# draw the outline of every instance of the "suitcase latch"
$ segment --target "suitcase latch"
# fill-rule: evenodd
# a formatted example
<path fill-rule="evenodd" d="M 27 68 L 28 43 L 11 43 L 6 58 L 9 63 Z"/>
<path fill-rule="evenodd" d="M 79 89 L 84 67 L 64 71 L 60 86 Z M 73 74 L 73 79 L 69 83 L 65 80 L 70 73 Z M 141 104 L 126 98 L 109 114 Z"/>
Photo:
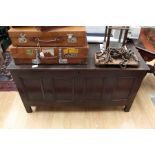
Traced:
<path fill-rule="evenodd" d="M 36 58 L 34 59 L 32 59 L 32 63 L 37 65 L 41 63 L 40 60 L 40 55 L 38 50 L 36 50 Z"/>
<path fill-rule="evenodd" d="M 59 48 L 58 57 L 59 55 L 59 64 L 67 64 L 68 63 L 67 59 L 63 59 L 62 56 L 62 50 L 63 49 Z"/>
<path fill-rule="evenodd" d="M 27 41 L 26 34 L 22 33 L 20 33 L 18 38 L 18 42 L 21 43 L 27 43 Z"/>
<path fill-rule="evenodd" d="M 77 42 L 77 38 L 74 36 L 72 35 L 74 34 L 67 34 L 68 38 L 68 43 L 76 43 Z"/>

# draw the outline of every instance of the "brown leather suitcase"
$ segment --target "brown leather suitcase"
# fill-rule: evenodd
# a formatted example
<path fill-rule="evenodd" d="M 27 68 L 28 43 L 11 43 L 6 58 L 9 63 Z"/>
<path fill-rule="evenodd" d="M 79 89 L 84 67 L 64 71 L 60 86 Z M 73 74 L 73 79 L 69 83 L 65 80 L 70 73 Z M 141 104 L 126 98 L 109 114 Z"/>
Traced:
<path fill-rule="evenodd" d="M 48 47 L 46 46 L 61 47 L 72 47 L 85 46 L 87 43 L 86 36 L 86 32 L 85 27 L 81 26 L 64 26 L 62 27 L 54 27 L 54 28 L 47 31 L 41 31 L 35 27 L 16 27 L 11 28 L 8 32 L 11 39 L 13 45 L 16 46 L 22 47 L 26 47 L 30 46 L 31 47 L 40 46 L 44 47 L 42 46 Z"/>
<path fill-rule="evenodd" d="M 11 45 L 9 48 L 9 50 L 15 62 L 15 64 L 86 64 L 87 62 L 88 48 L 89 50 L 88 45 L 87 45 L 83 47 L 40 47 L 42 48 L 34 47 L 18 47 Z"/>

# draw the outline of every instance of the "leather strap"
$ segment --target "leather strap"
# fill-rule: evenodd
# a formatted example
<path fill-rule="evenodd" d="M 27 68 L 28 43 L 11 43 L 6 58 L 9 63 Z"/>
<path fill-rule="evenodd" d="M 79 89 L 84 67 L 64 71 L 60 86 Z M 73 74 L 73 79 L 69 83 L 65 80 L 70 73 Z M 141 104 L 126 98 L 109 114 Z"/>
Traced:
<path fill-rule="evenodd" d="M 59 42 L 63 40 L 59 38 L 56 38 L 48 40 L 44 40 L 34 37 L 30 40 L 37 43 L 39 42 L 40 43 L 44 43 L 48 44 L 50 43 Z"/>

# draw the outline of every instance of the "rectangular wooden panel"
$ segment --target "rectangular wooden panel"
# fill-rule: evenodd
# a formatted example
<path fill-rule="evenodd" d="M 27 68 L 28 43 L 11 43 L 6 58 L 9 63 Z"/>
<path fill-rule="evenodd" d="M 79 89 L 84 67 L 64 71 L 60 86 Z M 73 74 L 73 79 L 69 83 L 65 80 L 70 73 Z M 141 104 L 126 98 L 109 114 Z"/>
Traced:
<path fill-rule="evenodd" d="M 34 78 L 35 79 L 20 78 L 20 81 L 24 91 L 26 94 L 27 101 L 28 100 L 33 101 L 37 101 L 44 100 L 45 97 L 44 92 L 43 80 L 42 79 Z"/>
<path fill-rule="evenodd" d="M 82 92 L 80 93 L 84 93 L 81 95 L 83 96 L 83 100 L 102 100 L 104 87 L 104 80 L 101 76 L 101 78 L 98 78 L 94 77 L 96 78 L 88 77 L 84 77 L 80 80 L 82 80 Z"/>
<path fill-rule="evenodd" d="M 122 100 L 128 100 L 130 98 L 132 90 L 134 86 L 136 79 L 135 77 L 119 77 L 115 79 L 115 82 L 113 87 L 112 98 L 113 101 Z"/>
<path fill-rule="evenodd" d="M 74 86 L 75 88 L 75 83 L 74 78 L 62 77 L 61 79 L 60 77 L 58 78 L 59 77 L 53 79 L 54 84 L 53 82 L 53 88 L 55 96 L 55 101 L 58 102 L 73 102 L 74 98 L 75 89 Z"/>

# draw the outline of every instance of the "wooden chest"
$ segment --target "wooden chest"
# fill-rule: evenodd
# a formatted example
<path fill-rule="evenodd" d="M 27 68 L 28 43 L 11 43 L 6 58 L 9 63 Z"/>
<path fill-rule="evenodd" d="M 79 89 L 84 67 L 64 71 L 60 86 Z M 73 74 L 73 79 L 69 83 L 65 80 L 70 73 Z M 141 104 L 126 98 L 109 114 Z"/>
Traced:
<path fill-rule="evenodd" d="M 40 45 L 38 46 L 63 47 L 76 47 L 85 46 L 87 43 L 86 36 L 86 32 L 85 27 L 81 26 L 66 26 L 62 27 L 55 27 L 52 29 L 47 30 L 49 31 L 41 31 L 35 27 L 19 27 L 11 28 L 8 32 L 11 39 L 13 45 L 16 46 L 25 47 L 30 46 L 34 47 Z"/>
<path fill-rule="evenodd" d="M 100 111 L 102 106 L 122 106 L 122 110 L 124 108 L 125 111 L 129 111 L 143 79 L 149 69 L 148 67 L 135 48 L 131 48 L 134 46 L 130 46 L 131 49 L 134 50 L 140 61 L 139 66 L 135 68 L 136 67 L 127 67 L 126 69 L 122 69 L 119 67 L 96 67 L 94 63 L 94 51 L 98 51 L 100 47 L 99 44 L 91 44 L 89 50 L 88 59 L 88 63 L 85 65 L 41 65 L 36 68 L 33 68 L 29 65 L 16 65 L 12 62 L 9 67 L 11 73 L 19 91 L 22 100 L 27 111 L 28 112 L 32 112 L 31 106 L 37 106 L 36 111 L 40 104 L 43 107 L 47 106 L 58 107 L 83 107 L 85 111 L 85 107 L 91 107 L 96 110 L 97 106 Z"/>
<path fill-rule="evenodd" d="M 37 59 L 36 56 L 38 56 L 39 62 L 39 64 L 86 64 L 87 62 L 88 48 L 88 44 L 87 46 L 79 47 L 39 47 L 41 48 L 35 47 L 18 47 L 11 45 L 10 48 L 10 52 L 13 58 L 14 58 L 15 64 L 33 64 L 35 59 Z M 36 53 L 37 52 L 39 53 Z"/>

